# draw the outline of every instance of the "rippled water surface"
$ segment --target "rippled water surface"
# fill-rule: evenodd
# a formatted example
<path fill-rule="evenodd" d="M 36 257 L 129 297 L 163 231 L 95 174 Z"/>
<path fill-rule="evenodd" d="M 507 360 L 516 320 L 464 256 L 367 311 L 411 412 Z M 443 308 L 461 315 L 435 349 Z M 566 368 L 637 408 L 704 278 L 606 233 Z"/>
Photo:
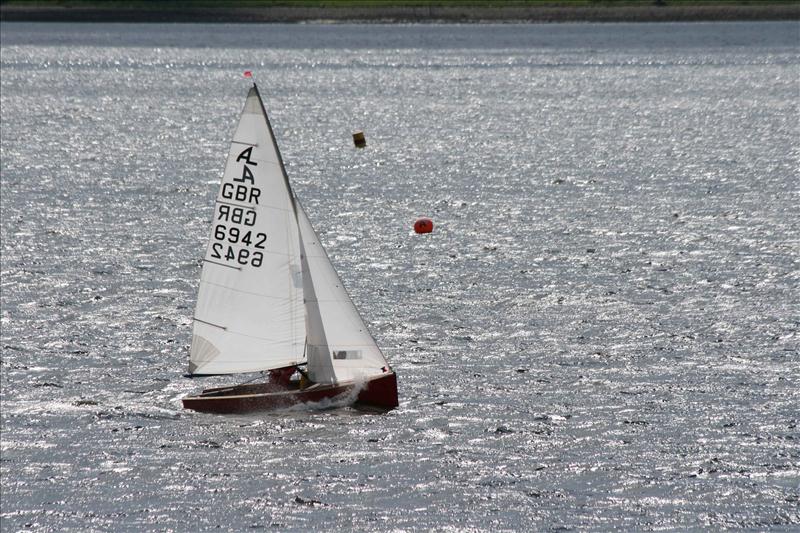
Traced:
<path fill-rule="evenodd" d="M 392 531 L 642 530 L 800 527 L 800 271 L 799 267 L 800 51 L 798 23 L 747 24 L 399 26 L 317 25 L 2 25 L 2 530 L 62 531 L 263 529 Z M 230 138 L 247 90 L 245 68 L 258 77 L 291 178 L 345 283 L 399 376 L 401 407 L 385 415 L 308 408 L 255 416 L 215 416 L 183 411 L 179 399 L 205 385 L 185 378 L 191 318 L 213 203 Z M 415 237 L 409 227 L 420 214 L 434 219 L 435 233 Z M 350 133 L 363 128 L 368 149 L 353 149 Z"/>

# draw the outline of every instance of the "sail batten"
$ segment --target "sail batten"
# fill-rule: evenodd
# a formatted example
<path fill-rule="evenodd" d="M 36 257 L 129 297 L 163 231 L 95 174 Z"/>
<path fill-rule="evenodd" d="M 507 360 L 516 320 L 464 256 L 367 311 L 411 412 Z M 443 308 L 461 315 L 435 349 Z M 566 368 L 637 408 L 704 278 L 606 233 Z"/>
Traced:
<path fill-rule="evenodd" d="M 245 209 L 254 209 L 251 205 L 247 204 L 235 203 L 236 202 L 225 201 L 217 199 L 215 202 L 217 204 L 228 205 L 228 206 L 244 208 Z"/>
<path fill-rule="evenodd" d="M 194 316 L 193 320 L 204 324 L 220 328 L 221 329 L 226 330 L 229 329 L 225 326 L 220 325 L 205 321 Z"/>

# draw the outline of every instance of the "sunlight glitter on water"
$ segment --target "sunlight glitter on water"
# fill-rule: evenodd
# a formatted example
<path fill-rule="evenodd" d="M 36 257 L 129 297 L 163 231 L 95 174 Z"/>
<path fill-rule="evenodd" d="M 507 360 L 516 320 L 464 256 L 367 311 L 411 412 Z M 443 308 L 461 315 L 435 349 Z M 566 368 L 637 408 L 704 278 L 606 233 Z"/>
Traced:
<path fill-rule="evenodd" d="M 128 528 L 132 530 L 286 529 L 508 531 L 553 529 L 695 529 L 796 527 L 799 523 L 798 338 L 797 170 L 800 166 L 798 94 L 799 43 L 795 24 L 385 26 L 3 25 L 2 86 L 2 458 L 4 527 L 53 531 Z M 289 174 L 348 289 L 398 374 L 401 408 L 381 416 L 326 405 L 262 415 L 220 417 L 182 410 L 180 399 L 206 385 L 183 378 L 200 262 L 227 145 L 246 90 L 240 71 L 256 67 Z M 422 239 L 410 227 L 420 215 L 433 218 L 436 230 Z M 357 152 L 349 136 L 354 128 L 366 130 L 369 147 Z"/>

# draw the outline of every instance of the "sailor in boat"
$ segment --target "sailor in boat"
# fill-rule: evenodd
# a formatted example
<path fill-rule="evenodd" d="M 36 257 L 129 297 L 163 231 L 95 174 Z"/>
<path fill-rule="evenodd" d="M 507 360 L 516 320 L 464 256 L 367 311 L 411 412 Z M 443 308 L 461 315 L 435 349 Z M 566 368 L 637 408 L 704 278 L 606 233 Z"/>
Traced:
<path fill-rule="evenodd" d="M 270 381 L 277 384 L 288 386 L 291 382 L 291 377 L 296 373 L 296 367 L 284 367 L 286 368 L 281 368 L 269 370 Z"/>
<path fill-rule="evenodd" d="M 298 366 L 292 366 L 270 370 L 269 373 L 270 381 L 273 383 L 289 387 L 296 385 L 302 390 L 313 384 L 306 371 Z"/>
<path fill-rule="evenodd" d="M 296 369 L 300 376 L 299 381 L 299 387 L 301 390 L 306 388 L 313 384 L 313 382 L 308 375 L 307 372 L 298 366 L 297 365 Z"/>

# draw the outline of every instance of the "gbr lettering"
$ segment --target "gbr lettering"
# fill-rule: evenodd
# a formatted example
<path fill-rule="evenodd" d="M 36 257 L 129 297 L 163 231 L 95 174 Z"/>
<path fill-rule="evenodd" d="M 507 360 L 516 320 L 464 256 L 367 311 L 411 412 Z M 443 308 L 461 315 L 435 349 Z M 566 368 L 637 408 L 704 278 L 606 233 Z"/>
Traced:
<path fill-rule="evenodd" d="M 260 232 L 256 232 L 251 229 L 256 223 L 257 215 L 255 208 L 218 203 L 214 226 L 212 234 L 214 241 L 211 245 L 211 258 L 229 263 L 259 267 L 263 261 L 263 252 L 266 248 L 267 234 Z M 256 186 L 252 167 L 256 167 L 258 163 L 252 159 L 254 147 L 248 147 L 238 155 L 235 162 L 243 162 L 241 176 L 232 178 L 234 183 L 227 182 L 222 185 L 221 197 L 232 202 L 249 204 L 258 206 L 261 190 Z"/>

